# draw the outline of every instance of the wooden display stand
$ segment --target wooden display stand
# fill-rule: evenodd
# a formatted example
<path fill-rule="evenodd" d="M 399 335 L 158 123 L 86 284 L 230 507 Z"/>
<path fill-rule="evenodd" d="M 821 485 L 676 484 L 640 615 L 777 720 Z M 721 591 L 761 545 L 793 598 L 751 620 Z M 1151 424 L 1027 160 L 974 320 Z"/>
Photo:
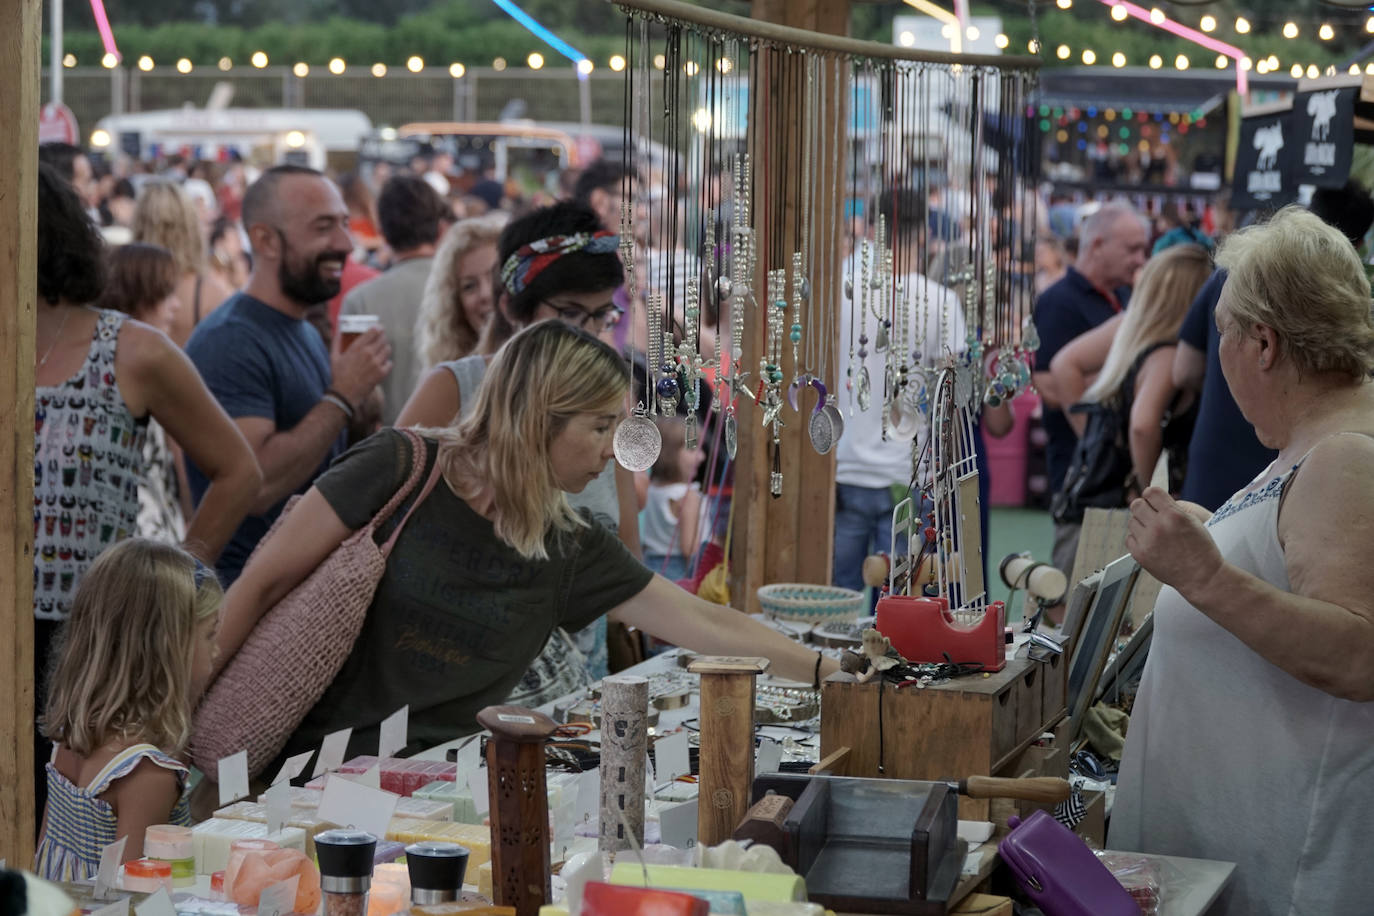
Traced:
<path fill-rule="evenodd" d="M 542 906 L 552 901 L 549 823 L 545 763 L 545 743 L 557 725 L 542 713 L 516 706 L 486 706 L 477 716 L 478 723 L 493 734 L 486 747 L 490 800 L 493 895 L 498 906 L 512 906 L 517 916 L 536 916 Z"/>
<path fill-rule="evenodd" d="M 1065 717 L 1066 660 L 1059 655 L 1046 662 L 1031 661 L 1022 650 L 1002 671 L 986 676 L 973 675 L 922 688 L 914 686 L 899 688 L 876 679 L 863 684 L 845 672 L 832 675 L 822 684 L 821 756 L 833 760 L 832 771 L 837 775 L 923 780 L 962 779 L 971 776 L 1022 776 L 1021 755 L 1044 733 Z M 959 818 L 975 820 L 991 820 L 989 799 L 960 798 Z"/>
<path fill-rule="evenodd" d="M 712 847 L 728 839 L 749 810 L 754 774 L 754 714 L 756 678 L 768 668 L 768 658 L 702 657 L 691 662 L 688 671 L 701 675 L 700 696 L 700 764 L 698 818 L 698 844 Z"/>

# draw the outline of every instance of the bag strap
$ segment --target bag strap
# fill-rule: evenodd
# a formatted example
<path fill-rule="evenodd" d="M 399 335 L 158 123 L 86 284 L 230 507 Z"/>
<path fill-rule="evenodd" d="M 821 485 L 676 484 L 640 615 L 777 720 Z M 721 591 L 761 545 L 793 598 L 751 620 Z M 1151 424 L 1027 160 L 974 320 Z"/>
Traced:
<path fill-rule="evenodd" d="M 371 520 L 354 534 L 369 534 L 391 517 L 413 490 L 424 470 L 426 451 L 423 439 L 411 429 L 397 430 L 407 439 L 411 446 L 410 459 L 411 466 L 406 480 L 385 505 L 375 514 Z"/>
<path fill-rule="evenodd" d="M 388 558 L 399 536 L 414 512 L 427 498 L 442 476 L 442 466 L 437 454 L 434 465 L 421 491 L 381 548 L 381 554 Z M 427 445 L 423 439 L 411 430 L 406 430 L 407 434 L 414 437 L 417 450 L 412 454 L 418 457 L 412 470 L 412 476 L 408 483 L 408 489 L 412 488 L 418 473 L 422 471 L 427 457 Z"/>

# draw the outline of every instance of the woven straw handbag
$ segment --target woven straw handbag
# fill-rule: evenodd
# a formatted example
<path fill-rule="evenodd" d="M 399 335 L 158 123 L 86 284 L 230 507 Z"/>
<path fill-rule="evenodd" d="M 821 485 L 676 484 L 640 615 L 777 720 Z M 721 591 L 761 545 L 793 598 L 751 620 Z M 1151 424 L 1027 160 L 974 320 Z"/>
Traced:
<path fill-rule="evenodd" d="M 250 776 L 257 776 L 278 754 L 339 672 L 358 638 L 389 555 L 411 514 L 427 497 L 441 475 L 438 461 L 415 502 L 384 544 L 376 544 L 374 533 L 403 504 L 422 476 L 427 452 L 424 440 L 411 430 L 402 431 L 410 442 L 411 466 L 407 480 L 370 522 L 343 540 L 311 574 L 264 614 L 201 701 L 194 718 L 190 751 L 194 764 L 213 781 L 221 758 L 247 749 Z M 266 548 L 300 497 L 293 497 L 253 553 Z"/>

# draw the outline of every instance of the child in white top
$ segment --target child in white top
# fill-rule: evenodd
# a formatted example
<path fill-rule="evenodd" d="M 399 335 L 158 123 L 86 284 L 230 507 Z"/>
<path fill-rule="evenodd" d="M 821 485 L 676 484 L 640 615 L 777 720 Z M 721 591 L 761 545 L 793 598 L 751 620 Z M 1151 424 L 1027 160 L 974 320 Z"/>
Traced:
<path fill-rule="evenodd" d="M 684 425 L 681 420 L 660 418 L 656 421 L 662 437 L 662 447 L 659 458 L 651 470 L 646 504 L 641 514 L 640 533 L 645 565 L 672 580 L 685 578 L 689 570 L 689 563 L 698 548 L 702 507 L 701 492 L 694 479 L 705 457 L 700 447 L 690 450 L 686 449 Z"/>

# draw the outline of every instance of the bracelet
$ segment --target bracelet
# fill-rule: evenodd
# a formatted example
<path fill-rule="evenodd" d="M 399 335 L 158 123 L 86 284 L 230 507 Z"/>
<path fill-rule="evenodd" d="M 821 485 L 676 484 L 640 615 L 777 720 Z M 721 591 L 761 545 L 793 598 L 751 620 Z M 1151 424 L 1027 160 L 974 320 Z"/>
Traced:
<path fill-rule="evenodd" d="M 321 400 L 332 404 L 339 408 L 344 414 L 347 420 L 351 421 L 354 417 L 354 410 L 343 397 L 331 390 L 327 390 L 323 395 Z"/>
<path fill-rule="evenodd" d="M 819 651 L 817 651 L 816 656 L 817 656 L 813 678 L 813 690 L 820 690 L 820 669 L 824 655 Z"/>

